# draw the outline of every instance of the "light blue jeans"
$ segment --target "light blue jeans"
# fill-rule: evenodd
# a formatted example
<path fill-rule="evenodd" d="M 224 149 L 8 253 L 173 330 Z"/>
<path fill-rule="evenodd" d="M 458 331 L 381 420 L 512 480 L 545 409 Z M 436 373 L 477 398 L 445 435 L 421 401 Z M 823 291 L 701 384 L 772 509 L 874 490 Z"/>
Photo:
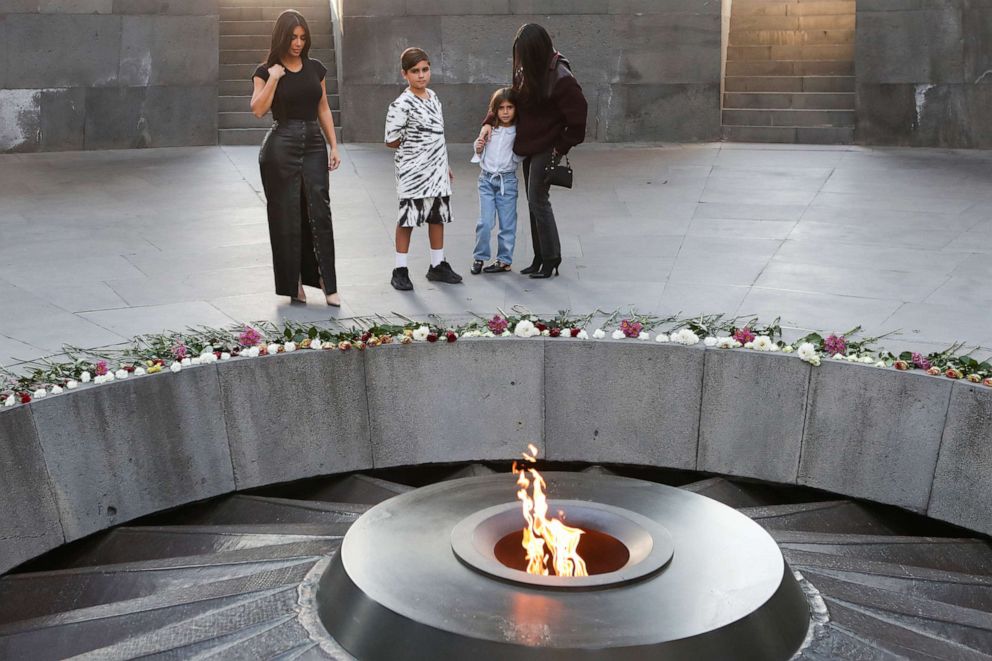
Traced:
<path fill-rule="evenodd" d="M 518 183 L 515 171 L 498 174 L 482 171 L 478 182 L 480 206 L 480 214 L 477 224 L 474 260 L 488 261 L 491 257 L 490 236 L 498 215 L 499 229 L 497 244 L 497 259 L 504 264 L 511 264 L 515 241 L 517 214 Z"/>

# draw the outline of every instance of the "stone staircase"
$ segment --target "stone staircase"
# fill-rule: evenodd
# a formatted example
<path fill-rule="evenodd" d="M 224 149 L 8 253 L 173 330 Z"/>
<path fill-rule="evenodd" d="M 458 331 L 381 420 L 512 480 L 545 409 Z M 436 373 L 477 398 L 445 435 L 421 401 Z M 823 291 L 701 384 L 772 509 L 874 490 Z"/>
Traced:
<path fill-rule="evenodd" d="M 849 144 L 853 142 L 856 115 L 854 66 L 856 5 L 854 0 L 733 0 L 732 6 L 722 113 L 722 135 L 726 141 L 824 144 Z"/>
<path fill-rule="evenodd" d="M 260 145 L 265 133 L 272 124 L 271 113 L 260 119 L 255 117 L 250 110 L 252 87 L 251 77 L 255 69 L 267 56 L 274 21 L 283 10 L 290 8 L 298 9 L 308 21 L 312 39 L 310 57 L 321 61 L 328 69 L 326 80 L 328 99 L 334 119 L 338 140 L 341 135 L 340 105 L 331 16 L 328 0 L 219 0 L 220 24 L 218 131 L 218 143 L 222 145 Z"/>

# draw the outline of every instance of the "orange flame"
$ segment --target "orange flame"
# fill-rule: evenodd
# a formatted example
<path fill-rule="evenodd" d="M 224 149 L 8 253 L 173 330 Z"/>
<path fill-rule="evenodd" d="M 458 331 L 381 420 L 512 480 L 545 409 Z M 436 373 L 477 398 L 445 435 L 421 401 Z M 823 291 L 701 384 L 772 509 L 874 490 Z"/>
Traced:
<path fill-rule="evenodd" d="M 583 530 L 565 525 L 560 519 L 547 519 L 548 506 L 545 494 L 546 483 L 538 471 L 531 467 L 518 467 L 514 461 L 513 471 L 517 476 L 517 484 L 520 488 L 517 493 L 527 525 L 523 530 L 522 546 L 526 551 L 528 574 L 549 575 L 550 569 L 558 576 L 588 576 L 585 562 L 577 552 L 578 546 Z M 529 453 L 521 453 L 528 462 L 535 463 L 538 451 L 533 444 L 528 444 Z M 545 547 L 550 551 L 551 566 L 547 565 L 549 557 Z M 533 497 L 528 491 L 533 484 Z M 559 517 L 565 516 L 559 511 Z"/>

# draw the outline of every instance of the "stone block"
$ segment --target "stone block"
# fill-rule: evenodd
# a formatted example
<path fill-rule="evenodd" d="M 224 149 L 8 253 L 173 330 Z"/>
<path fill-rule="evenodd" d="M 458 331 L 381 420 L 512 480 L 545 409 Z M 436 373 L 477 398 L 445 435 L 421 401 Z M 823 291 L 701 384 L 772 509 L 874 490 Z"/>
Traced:
<path fill-rule="evenodd" d="M 206 16 L 218 14 L 218 0 L 113 0 L 113 13 L 121 15 L 150 14 L 177 15 Z"/>
<path fill-rule="evenodd" d="M 992 389 L 959 381 L 953 385 L 949 407 L 927 513 L 929 516 L 992 535 L 992 490 L 989 485 L 992 472 Z"/>
<path fill-rule="evenodd" d="M 40 92 L 40 148 L 46 151 L 79 150 L 84 149 L 85 104 L 86 92 L 84 88 L 47 89 Z"/>
<path fill-rule="evenodd" d="M 721 2 L 701 2 L 697 0 L 606 0 L 607 12 L 614 14 L 652 14 L 675 13 L 693 13 L 717 15 L 721 15 Z"/>
<path fill-rule="evenodd" d="M 615 41 L 623 46 L 619 51 L 619 65 L 610 82 L 622 82 L 627 84 L 648 83 L 719 83 L 721 72 L 721 20 L 719 14 L 663 13 L 665 14 L 625 15 L 615 17 Z"/>
<path fill-rule="evenodd" d="M 172 85 L 185 87 L 216 84 L 218 76 L 218 23 L 216 17 L 188 16 L 154 16 L 122 16 L 122 27 L 119 81 L 121 85 L 142 87 Z"/>
<path fill-rule="evenodd" d="M 64 539 L 51 481 L 31 414 L 31 407 L 19 407 L 12 410 L 0 412 L 0 531 L 0 573 L 63 543 Z"/>
<path fill-rule="evenodd" d="M 448 143 L 463 143 L 472 142 L 478 134 L 487 109 L 490 96 L 502 84 L 495 83 L 491 84 L 449 84 L 432 86 L 442 102 L 443 113 L 445 122 L 445 136 Z M 382 138 L 382 128 L 380 127 L 380 141 Z"/>
<path fill-rule="evenodd" d="M 547 455 L 548 459 L 641 464 L 691 470 L 696 468 L 700 408 L 702 392 L 704 353 L 703 349 L 642 343 L 629 340 L 585 342 L 548 340 L 546 348 L 545 369 Z"/>
<path fill-rule="evenodd" d="M 151 137 L 144 114 L 147 88 L 131 87 L 92 87 L 86 89 L 85 149 L 118 149 L 151 147 Z"/>
<path fill-rule="evenodd" d="M 982 83 L 992 86 L 992 7 L 969 7 L 964 10 L 962 23 L 964 35 L 963 53 L 964 67 L 964 82 L 973 84 Z"/>
<path fill-rule="evenodd" d="M 201 366 L 175 374 L 140 377 L 92 388 L 87 388 L 32 403 L 32 411 L 56 495 L 66 539 L 70 541 L 144 515 L 232 491 L 235 487 L 216 369 Z"/>
<path fill-rule="evenodd" d="M 419 47 L 425 50 L 432 59 L 432 65 L 439 70 L 432 72 L 432 83 L 446 83 L 448 78 L 440 65 L 443 60 L 441 50 L 441 16 L 383 16 L 379 17 L 354 17 L 344 19 L 342 55 L 344 65 L 342 85 L 355 84 L 393 84 L 400 86 L 404 84 L 401 74 L 400 55 L 407 47 Z"/>
<path fill-rule="evenodd" d="M 406 0 L 405 14 L 410 15 L 438 15 L 442 16 L 461 15 L 481 15 L 504 14 L 508 13 L 511 0 Z"/>
<path fill-rule="evenodd" d="M 608 141 L 706 141 L 719 139 L 721 122 L 720 107 L 720 83 L 707 84 L 653 84 L 635 85 L 621 84 L 611 85 L 607 93 L 609 98 L 601 97 L 600 106 L 606 105 L 610 112 L 600 120 L 606 123 L 603 133 Z"/>
<path fill-rule="evenodd" d="M 115 85 L 117 81 L 121 43 L 121 17 L 108 15 L 68 14 L 15 14 L 6 16 L 7 86 L 11 88 L 35 88 L 82 87 Z"/>
<path fill-rule="evenodd" d="M 345 0 L 342 4 L 343 14 L 343 18 L 364 17 L 400 16 L 406 14 L 406 4 L 407 0 L 362 0 L 357 2 Z"/>
<path fill-rule="evenodd" d="M 608 13 L 602 0 L 509 0 L 509 12 L 515 14 L 526 14 L 550 16 L 554 15 L 599 14 Z"/>
<path fill-rule="evenodd" d="M 343 129 L 343 138 L 349 142 L 361 142 L 382 143 L 384 139 L 385 116 L 388 106 L 404 89 L 398 84 L 359 85 L 351 84 L 344 87 L 341 95 L 342 115 L 348 120 Z M 445 107 L 445 122 L 450 122 L 449 115 Z M 441 98 L 443 108 L 446 100 Z"/>
<path fill-rule="evenodd" d="M 40 13 L 61 14 L 109 14 L 113 13 L 114 0 L 37 0 L 36 4 Z"/>
<path fill-rule="evenodd" d="M 25 89 L 16 89 L 8 90 L 0 89 L 0 152 L 32 152 L 38 149 L 38 136 L 41 126 L 41 109 L 40 105 L 41 95 L 37 90 Z"/>
<path fill-rule="evenodd" d="M 416 464 L 517 458 L 531 442 L 544 453 L 544 342 L 537 340 L 508 340 L 461 340 L 453 344 L 417 344 L 410 346 L 385 346 L 366 352 L 367 381 L 374 461 L 376 467 Z"/>
<path fill-rule="evenodd" d="M 147 123 L 151 147 L 189 146 L 196 145 L 215 145 L 217 140 L 217 107 L 218 99 L 216 83 L 196 87 L 156 86 L 147 88 L 146 103 L 143 116 Z"/>
<path fill-rule="evenodd" d="M 0 90 L 5 90 L 7 87 L 8 64 L 7 49 L 4 47 L 0 49 Z M 0 44 L 7 44 L 7 17 L 0 13 Z"/>
<path fill-rule="evenodd" d="M 992 99 L 992 85 L 950 84 L 946 85 L 878 84 L 859 84 L 857 90 L 857 138 L 860 143 L 928 147 L 967 148 L 985 148 L 992 144 L 992 116 L 986 111 Z"/>
<path fill-rule="evenodd" d="M 365 369 L 361 352 L 302 351 L 247 361 L 235 361 L 218 365 L 222 392 L 223 410 L 227 423 L 237 488 L 241 489 L 314 476 L 369 469 L 373 466 L 369 440 L 369 420 L 365 392 Z"/>
<path fill-rule="evenodd" d="M 952 382 L 918 373 L 906 373 L 827 360 L 812 372 L 807 418 L 799 470 L 798 483 L 845 495 L 898 506 L 920 512 L 926 510 L 940 443 Z"/>
<path fill-rule="evenodd" d="M 857 12 L 856 47 L 858 83 L 963 83 L 963 32 L 960 9 L 947 8 L 921 11 L 887 12 Z"/>
<path fill-rule="evenodd" d="M 778 354 L 713 349 L 706 351 L 697 470 L 749 477 L 781 483 L 794 483 L 797 476 L 805 418 L 811 366 L 795 357 Z"/>

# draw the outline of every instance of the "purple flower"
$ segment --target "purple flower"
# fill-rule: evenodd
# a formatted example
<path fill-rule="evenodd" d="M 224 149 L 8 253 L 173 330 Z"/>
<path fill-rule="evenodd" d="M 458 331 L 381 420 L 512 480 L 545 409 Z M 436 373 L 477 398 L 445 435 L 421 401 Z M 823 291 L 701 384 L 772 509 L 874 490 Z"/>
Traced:
<path fill-rule="evenodd" d="M 917 352 L 912 352 L 912 361 L 915 367 L 919 369 L 926 370 L 930 368 L 931 364 L 921 353 Z"/>
<path fill-rule="evenodd" d="M 637 338 L 641 332 L 643 328 L 642 324 L 638 322 L 632 322 L 626 319 L 621 322 L 620 329 L 627 338 Z"/>
<path fill-rule="evenodd" d="M 833 355 L 837 354 L 846 355 L 847 349 L 846 341 L 844 337 L 831 334 L 824 341 L 824 345 L 827 355 Z"/>
<path fill-rule="evenodd" d="M 239 344 L 244 347 L 251 347 L 259 345 L 262 340 L 262 335 L 258 330 L 250 326 L 245 326 L 244 331 L 238 335 Z"/>
<path fill-rule="evenodd" d="M 500 335 L 508 329 L 508 321 L 504 318 L 498 315 L 494 315 L 492 319 L 488 321 L 487 325 L 490 331 L 496 335 Z"/>
<path fill-rule="evenodd" d="M 172 348 L 171 352 L 175 360 L 182 360 L 186 358 L 188 354 L 188 350 L 185 344 L 179 343 Z"/>
<path fill-rule="evenodd" d="M 107 374 L 109 370 L 107 360 L 100 360 L 95 364 L 94 372 L 96 376 L 103 376 Z"/>
<path fill-rule="evenodd" d="M 746 326 L 736 330 L 733 334 L 733 338 L 742 345 L 755 340 L 757 335 L 748 327 Z"/>

